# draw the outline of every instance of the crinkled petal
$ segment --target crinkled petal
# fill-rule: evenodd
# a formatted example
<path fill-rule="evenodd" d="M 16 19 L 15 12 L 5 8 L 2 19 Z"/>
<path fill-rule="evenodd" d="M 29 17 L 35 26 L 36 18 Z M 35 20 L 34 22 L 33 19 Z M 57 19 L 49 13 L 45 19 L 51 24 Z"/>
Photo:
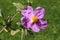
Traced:
<path fill-rule="evenodd" d="M 24 8 L 21 12 L 22 15 L 28 18 L 31 18 L 29 17 L 33 16 L 33 8 L 30 6 L 28 6 Z"/>
<path fill-rule="evenodd" d="M 26 28 L 28 28 L 27 24 L 29 21 L 26 17 L 22 17 L 21 20 L 21 24 Z"/>
<path fill-rule="evenodd" d="M 40 22 L 40 29 L 45 29 L 47 26 L 47 21 L 43 19 L 39 20 Z"/>
<path fill-rule="evenodd" d="M 41 7 L 37 7 L 34 12 L 35 12 L 35 15 L 40 19 L 42 19 L 44 17 L 45 13 L 45 9 Z"/>
<path fill-rule="evenodd" d="M 46 24 L 42 24 L 44 25 L 40 25 L 42 26 L 39 28 L 44 29 L 48 26 Z"/>
<path fill-rule="evenodd" d="M 34 22 L 29 21 L 27 25 L 28 25 L 28 28 L 32 27 L 33 23 Z"/>
<path fill-rule="evenodd" d="M 31 29 L 35 32 L 39 32 L 40 30 L 36 24 L 33 24 L 31 27 Z"/>

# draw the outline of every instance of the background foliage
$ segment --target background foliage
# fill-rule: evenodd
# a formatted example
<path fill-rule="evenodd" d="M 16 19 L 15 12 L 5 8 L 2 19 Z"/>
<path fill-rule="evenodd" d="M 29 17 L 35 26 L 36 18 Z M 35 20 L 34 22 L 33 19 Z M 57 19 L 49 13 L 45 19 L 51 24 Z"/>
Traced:
<path fill-rule="evenodd" d="M 42 30 L 38 33 L 33 33 L 32 35 L 28 35 L 26 38 L 26 40 L 60 40 L 60 0 L 33 0 L 32 6 L 34 7 L 32 8 L 36 8 L 38 6 L 44 7 L 46 9 L 46 13 L 45 18 L 48 22 L 48 27 L 44 30 Z M 24 3 L 24 0 L 0 0 L 0 9 L 4 9 L 5 11 L 6 17 L 7 19 L 9 15 L 10 18 L 12 14 L 13 16 L 16 12 L 16 7 L 11 3 L 15 2 Z M 0 39 L 3 40 L 20 40 L 20 33 L 22 32 L 18 32 L 16 35 L 12 36 L 11 37 L 10 32 L 2 32 L 4 33 L 0 34 Z M 20 22 L 20 15 L 21 14 L 17 15 L 12 23 L 12 27 L 15 28 L 20 28 L 15 24 L 18 22 Z M 3 18 L 0 17 L 0 23 L 3 22 Z M 0 24 L 0 29 L 1 31 L 2 27 Z"/>

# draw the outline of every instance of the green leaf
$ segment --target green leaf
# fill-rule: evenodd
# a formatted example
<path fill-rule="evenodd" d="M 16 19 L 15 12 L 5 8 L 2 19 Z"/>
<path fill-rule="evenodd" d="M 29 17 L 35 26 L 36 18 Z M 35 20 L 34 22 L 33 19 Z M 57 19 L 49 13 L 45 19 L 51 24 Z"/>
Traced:
<path fill-rule="evenodd" d="M 2 9 L 1 12 L 2 16 L 5 21 L 6 23 L 7 21 L 6 15 L 4 9 Z"/>

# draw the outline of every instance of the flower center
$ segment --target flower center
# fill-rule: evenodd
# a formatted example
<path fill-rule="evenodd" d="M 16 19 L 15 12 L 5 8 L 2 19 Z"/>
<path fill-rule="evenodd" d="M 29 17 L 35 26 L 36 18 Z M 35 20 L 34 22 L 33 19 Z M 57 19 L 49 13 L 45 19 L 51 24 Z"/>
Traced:
<path fill-rule="evenodd" d="M 37 22 L 37 17 L 36 16 L 32 16 L 31 19 L 32 22 Z"/>

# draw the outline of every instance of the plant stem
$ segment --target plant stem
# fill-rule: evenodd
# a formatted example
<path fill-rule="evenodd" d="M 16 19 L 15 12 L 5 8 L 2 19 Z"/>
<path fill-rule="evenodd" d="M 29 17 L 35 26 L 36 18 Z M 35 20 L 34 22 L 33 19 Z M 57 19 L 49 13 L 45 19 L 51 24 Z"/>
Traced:
<path fill-rule="evenodd" d="M 32 6 L 32 0 L 27 0 L 29 6 Z"/>
<path fill-rule="evenodd" d="M 21 33 L 21 40 L 24 40 L 24 30 L 22 28 Z"/>
<path fill-rule="evenodd" d="M 29 6 L 30 4 L 30 0 L 27 0 L 28 4 Z"/>
<path fill-rule="evenodd" d="M 27 30 L 26 29 L 22 29 L 21 34 L 21 40 L 26 40 L 26 38 L 25 38 L 27 35 Z"/>
<path fill-rule="evenodd" d="M 27 36 L 27 30 L 25 28 L 25 36 Z"/>

